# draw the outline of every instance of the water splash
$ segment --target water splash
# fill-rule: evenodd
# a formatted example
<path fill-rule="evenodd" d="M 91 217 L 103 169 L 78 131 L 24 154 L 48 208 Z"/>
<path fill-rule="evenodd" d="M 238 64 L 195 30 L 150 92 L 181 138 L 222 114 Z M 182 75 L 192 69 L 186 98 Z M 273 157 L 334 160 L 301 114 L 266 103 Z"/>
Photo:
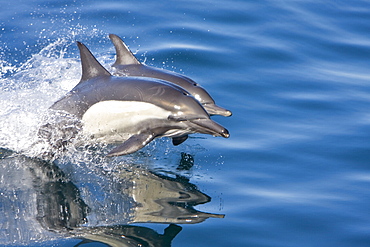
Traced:
<path fill-rule="evenodd" d="M 0 55 L 0 65 L 3 65 L 0 74 L 0 147 L 12 150 L 33 157 L 41 157 L 49 147 L 46 143 L 39 142 L 39 129 L 44 124 L 48 114 L 48 109 L 53 103 L 72 89 L 79 82 L 81 75 L 81 69 L 79 57 L 75 41 L 80 40 L 86 43 L 101 64 L 109 70 L 112 70 L 110 65 L 114 62 L 114 54 L 106 49 L 98 50 L 86 39 L 97 40 L 101 42 L 109 41 L 106 34 L 99 30 L 80 26 L 56 31 L 51 35 L 59 37 L 45 45 L 41 50 L 31 56 L 26 62 L 14 65 L 4 59 L 5 55 Z M 137 155 L 118 159 L 116 163 L 130 163 L 134 156 L 135 162 L 154 164 L 164 156 L 168 159 L 177 159 L 184 150 L 191 153 L 198 152 L 197 148 L 192 148 L 191 144 L 183 144 L 179 150 L 172 146 L 166 138 L 154 142 Z M 107 151 L 106 146 L 94 145 L 85 146 L 83 150 L 75 147 L 69 147 L 70 154 L 66 161 L 76 163 L 94 159 L 93 153 L 100 152 L 103 156 Z M 111 169 L 111 163 L 99 161 L 107 170 Z M 44 36 L 46 31 L 39 34 Z"/>
<path fill-rule="evenodd" d="M 74 86 L 79 80 L 81 74 L 78 59 L 66 57 L 67 50 L 73 43 L 70 38 L 60 38 L 45 47 L 39 52 L 35 54 L 24 63 L 17 65 L 13 65 L 3 60 L 0 60 L 2 67 L 0 77 L 0 92 L 1 96 L 0 101 L 0 147 L 10 149 L 19 152 L 30 149 L 37 136 L 37 130 L 44 114 L 50 105 Z"/>

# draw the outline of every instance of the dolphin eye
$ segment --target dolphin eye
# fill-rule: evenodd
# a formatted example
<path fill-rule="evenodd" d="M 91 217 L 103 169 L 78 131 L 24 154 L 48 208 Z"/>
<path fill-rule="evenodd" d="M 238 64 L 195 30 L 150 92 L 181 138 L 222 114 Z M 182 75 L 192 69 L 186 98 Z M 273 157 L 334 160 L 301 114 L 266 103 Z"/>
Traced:
<path fill-rule="evenodd" d="M 187 78 L 189 83 L 190 83 L 194 86 L 199 86 L 199 84 L 191 79 L 189 78 Z"/>
<path fill-rule="evenodd" d="M 183 95 L 187 96 L 191 95 L 190 94 L 184 91 L 183 90 Z"/>

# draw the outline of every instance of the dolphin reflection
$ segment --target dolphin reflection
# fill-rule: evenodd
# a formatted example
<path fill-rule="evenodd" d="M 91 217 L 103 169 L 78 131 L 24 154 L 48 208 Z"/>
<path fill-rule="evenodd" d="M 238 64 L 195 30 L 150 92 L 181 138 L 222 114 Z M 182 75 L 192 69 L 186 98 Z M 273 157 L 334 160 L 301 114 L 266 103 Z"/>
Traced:
<path fill-rule="evenodd" d="M 177 175 L 171 177 L 153 172 L 138 166 L 121 167 L 108 175 L 99 175 L 110 185 L 100 193 L 87 192 L 81 184 L 93 182 L 81 179 L 78 184 L 74 182 L 73 176 L 67 175 L 57 166 L 53 163 L 16 154 L 8 150 L 0 149 L 0 215 L 0 242 L 5 245 L 16 244 L 28 244 L 33 242 L 50 241 L 62 238 L 78 238 L 84 240 L 77 245 L 82 245 L 88 241 L 95 241 L 104 243 L 110 246 L 163 246 L 171 246 L 172 239 L 181 231 L 181 227 L 174 224 L 192 224 L 199 223 L 210 217 L 223 219 L 224 215 L 205 213 L 193 208 L 197 205 L 209 202 L 211 198 L 197 189 L 187 178 Z M 164 223 L 169 225 L 162 235 L 149 228 L 129 225 L 130 223 Z M 103 197 L 106 204 L 92 203 L 98 201 L 97 197 Z M 183 158 L 189 159 L 189 155 L 182 155 Z M 117 210 L 114 206 L 119 207 L 121 211 Z M 118 190 L 111 190 L 114 186 Z"/>
<path fill-rule="evenodd" d="M 217 218 L 223 218 L 224 215 L 213 214 L 201 212 L 193 208 L 193 206 L 209 202 L 211 198 L 197 189 L 195 185 L 191 184 L 186 178 L 179 176 L 172 178 L 161 175 L 142 169 L 137 169 L 130 174 L 125 173 L 123 178 L 133 182 L 133 186 L 129 190 L 128 194 L 134 198 L 136 205 L 133 215 L 133 222 L 173 223 L 180 224 L 199 223 L 210 217 Z"/>
<path fill-rule="evenodd" d="M 165 229 L 163 234 L 159 234 L 155 231 L 151 229 L 146 227 L 134 226 L 124 225 L 126 226 L 116 226 L 106 227 L 90 228 L 88 233 L 84 233 L 84 240 L 75 246 L 76 247 L 80 246 L 86 243 L 97 242 L 101 242 L 113 247 L 120 246 L 134 247 L 141 246 L 164 247 L 171 247 L 171 242 L 182 229 L 182 227 L 172 224 L 171 224 Z"/>

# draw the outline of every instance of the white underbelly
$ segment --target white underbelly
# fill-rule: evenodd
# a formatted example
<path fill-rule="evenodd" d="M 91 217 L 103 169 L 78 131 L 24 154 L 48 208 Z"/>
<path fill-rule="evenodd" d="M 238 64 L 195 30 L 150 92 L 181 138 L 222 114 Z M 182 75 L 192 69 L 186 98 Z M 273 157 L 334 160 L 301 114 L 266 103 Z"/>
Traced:
<path fill-rule="evenodd" d="M 83 128 L 83 134 L 87 136 L 91 136 L 102 141 L 109 143 L 122 141 L 146 128 L 150 128 L 150 123 L 156 121 L 165 120 L 169 117 L 170 112 L 162 108 L 150 103 L 133 101 L 102 101 L 91 106 L 85 113 L 82 118 Z"/>

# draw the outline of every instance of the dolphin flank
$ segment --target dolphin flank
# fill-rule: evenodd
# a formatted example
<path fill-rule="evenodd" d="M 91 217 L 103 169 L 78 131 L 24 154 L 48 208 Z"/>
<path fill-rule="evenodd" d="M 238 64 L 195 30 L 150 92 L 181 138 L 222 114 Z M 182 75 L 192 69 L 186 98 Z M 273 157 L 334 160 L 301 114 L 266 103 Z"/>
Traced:
<path fill-rule="evenodd" d="M 160 69 L 148 66 L 143 64 L 139 62 L 126 45 L 117 35 L 111 34 L 109 36 L 115 47 L 116 51 L 116 62 L 112 65 L 116 70 L 117 75 L 124 76 L 133 76 L 148 77 L 160 79 L 179 86 L 185 89 L 197 99 L 203 106 L 207 112 L 211 115 L 231 116 L 232 112 L 216 105 L 214 101 L 207 91 L 198 84 L 191 79 L 183 75 L 170 71 L 164 69 Z"/>
<path fill-rule="evenodd" d="M 82 122 L 82 135 L 97 141 L 105 143 L 122 143 L 109 152 L 108 156 L 116 156 L 130 154 L 142 148 L 157 137 L 171 137 L 175 145 L 180 144 L 187 139 L 188 134 L 195 133 L 209 134 L 215 136 L 230 137 L 227 129 L 210 119 L 209 115 L 199 102 L 184 89 L 170 84 L 165 81 L 153 78 L 139 77 L 123 77 L 113 76 L 98 62 L 85 45 L 77 41 L 80 52 L 82 68 L 82 76 L 80 81 L 69 93 L 53 104 L 50 108 L 55 111 L 61 111 L 73 115 Z"/>

